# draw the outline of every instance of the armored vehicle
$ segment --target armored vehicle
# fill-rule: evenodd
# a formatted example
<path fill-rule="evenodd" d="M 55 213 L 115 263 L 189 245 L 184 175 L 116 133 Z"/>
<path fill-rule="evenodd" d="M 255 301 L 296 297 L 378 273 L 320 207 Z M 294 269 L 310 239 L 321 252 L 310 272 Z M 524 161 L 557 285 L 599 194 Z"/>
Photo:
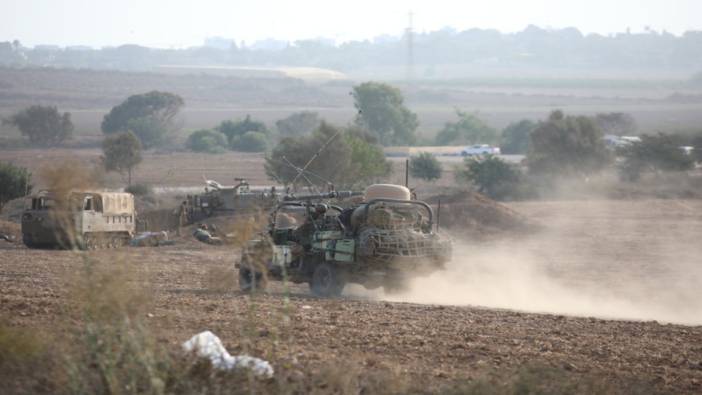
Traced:
<path fill-rule="evenodd" d="M 308 282 L 313 295 L 331 297 L 340 295 L 346 283 L 358 283 L 370 289 L 382 287 L 388 292 L 400 290 L 410 278 L 429 274 L 442 269 L 451 256 L 451 241 L 436 233 L 432 208 L 424 202 L 412 199 L 409 189 L 398 185 L 376 184 L 366 189 L 362 203 L 345 208 L 323 203 L 324 198 L 336 198 L 355 194 L 339 192 L 302 198 L 291 197 L 280 203 L 272 213 L 268 230 L 265 234 L 247 244 L 238 263 L 240 288 L 245 291 L 265 288 L 267 280 L 287 280 L 297 283 Z"/>
<path fill-rule="evenodd" d="M 23 212 L 21 225 L 24 244 L 30 248 L 43 247 L 76 248 L 90 249 L 102 247 L 115 247 L 127 244 L 135 232 L 136 217 L 133 194 L 103 191 L 76 190 L 65 193 L 58 193 L 50 191 L 42 191 L 28 198 Z"/>
<path fill-rule="evenodd" d="M 274 187 L 264 190 L 252 191 L 247 181 L 238 177 L 236 186 L 224 186 L 212 180 L 207 180 L 204 193 L 195 195 L 188 195 L 186 202 L 188 223 L 194 223 L 200 221 L 205 218 L 220 215 L 229 215 L 248 212 L 258 208 L 267 210 L 273 207 L 278 203 L 279 195 Z"/>

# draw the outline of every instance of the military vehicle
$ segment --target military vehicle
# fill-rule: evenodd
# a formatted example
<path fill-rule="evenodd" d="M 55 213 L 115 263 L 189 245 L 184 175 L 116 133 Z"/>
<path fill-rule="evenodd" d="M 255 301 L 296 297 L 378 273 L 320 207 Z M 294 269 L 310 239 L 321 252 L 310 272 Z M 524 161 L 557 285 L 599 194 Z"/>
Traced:
<path fill-rule="evenodd" d="M 313 294 L 322 297 L 332 297 L 340 295 L 346 283 L 358 283 L 369 289 L 384 287 L 386 292 L 399 291 L 411 277 L 426 275 L 442 269 L 451 256 L 451 241 L 441 236 L 436 232 L 432 208 L 422 201 L 413 200 L 409 189 L 399 185 L 377 184 L 368 187 L 363 194 L 363 202 L 346 208 L 323 203 L 331 198 L 338 198 L 360 194 L 351 192 L 334 192 L 303 197 L 288 196 L 272 211 L 268 231 L 246 245 L 238 263 L 240 289 L 247 291 L 265 288 L 267 280 L 287 280 L 296 283 L 308 283 Z"/>
<path fill-rule="evenodd" d="M 22 216 L 21 226 L 24 244 L 29 248 L 47 247 L 91 249 L 105 247 L 125 246 L 134 235 L 136 223 L 136 217 L 133 194 L 126 193 L 86 190 L 74 191 L 59 194 L 51 191 L 42 191 L 27 198 Z"/>
<path fill-rule="evenodd" d="M 188 195 L 186 202 L 187 218 L 189 223 L 193 223 L 198 222 L 206 218 L 219 215 L 231 215 L 241 213 L 251 212 L 252 210 L 261 209 L 267 210 L 273 207 L 278 203 L 280 196 L 277 192 L 275 186 L 264 190 L 252 191 L 246 179 L 236 178 L 237 184 L 234 186 L 224 186 L 215 181 L 207 180 L 204 193 L 195 195 Z"/>

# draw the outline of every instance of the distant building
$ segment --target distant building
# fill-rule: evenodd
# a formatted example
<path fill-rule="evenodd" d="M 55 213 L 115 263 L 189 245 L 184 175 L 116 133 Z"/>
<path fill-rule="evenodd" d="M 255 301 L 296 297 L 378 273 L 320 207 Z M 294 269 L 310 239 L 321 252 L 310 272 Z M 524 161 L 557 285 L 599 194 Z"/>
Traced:
<path fill-rule="evenodd" d="M 237 47 L 235 40 L 221 37 L 209 37 L 204 40 L 204 46 L 210 48 L 218 49 L 223 50 L 229 50 Z"/>

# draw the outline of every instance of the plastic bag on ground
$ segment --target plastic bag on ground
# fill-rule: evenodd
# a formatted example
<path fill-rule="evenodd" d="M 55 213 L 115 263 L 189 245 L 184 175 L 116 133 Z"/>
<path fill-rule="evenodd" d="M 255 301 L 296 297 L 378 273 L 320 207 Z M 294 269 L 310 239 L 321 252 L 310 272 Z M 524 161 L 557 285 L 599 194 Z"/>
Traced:
<path fill-rule="evenodd" d="M 183 349 L 187 352 L 195 352 L 197 356 L 209 359 L 215 368 L 223 370 L 229 370 L 243 368 L 250 369 L 256 376 L 266 378 L 272 378 L 274 371 L 268 361 L 246 355 L 233 356 L 229 354 L 218 337 L 209 331 L 204 331 L 194 336 L 183 344 Z"/>

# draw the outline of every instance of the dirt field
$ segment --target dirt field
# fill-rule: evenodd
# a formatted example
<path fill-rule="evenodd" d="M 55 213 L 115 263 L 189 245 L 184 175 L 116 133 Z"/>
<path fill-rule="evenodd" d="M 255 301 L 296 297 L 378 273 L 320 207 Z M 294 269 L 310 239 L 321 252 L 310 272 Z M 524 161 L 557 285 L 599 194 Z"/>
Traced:
<path fill-rule="evenodd" d="M 112 250 L 81 253 L 29 249 L 0 241 L 0 317 L 13 326 L 51 329 L 63 320 L 68 279 L 83 266 L 84 258 L 137 264 L 140 277 L 155 296 L 148 321 L 163 343 L 175 350 L 178 344 L 206 328 L 219 335 L 232 354 L 245 350 L 269 359 L 277 369 L 290 359 L 301 378 L 331 366 L 352 366 L 368 376 L 382 368 L 397 371 L 399 381 L 424 392 L 441 391 L 456 383 L 493 374 L 505 375 L 521 366 L 548 366 L 562 373 L 558 380 L 599 378 L 611 382 L 625 393 L 699 393 L 702 389 L 702 304 L 699 290 L 702 223 L 702 201 L 651 200 L 647 201 L 587 201 L 515 203 L 511 207 L 543 225 L 543 230 L 529 234 L 496 236 L 486 241 L 457 240 L 455 258 L 446 273 L 416 281 L 407 293 L 390 297 L 351 286 L 340 300 L 319 300 L 310 296 L 306 286 L 275 285 L 268 294 L 252 298 L 236 291 L 232 267 L 236 253 L 233 247 L 210 247 L 185 238 L 172 247 Z"/>

